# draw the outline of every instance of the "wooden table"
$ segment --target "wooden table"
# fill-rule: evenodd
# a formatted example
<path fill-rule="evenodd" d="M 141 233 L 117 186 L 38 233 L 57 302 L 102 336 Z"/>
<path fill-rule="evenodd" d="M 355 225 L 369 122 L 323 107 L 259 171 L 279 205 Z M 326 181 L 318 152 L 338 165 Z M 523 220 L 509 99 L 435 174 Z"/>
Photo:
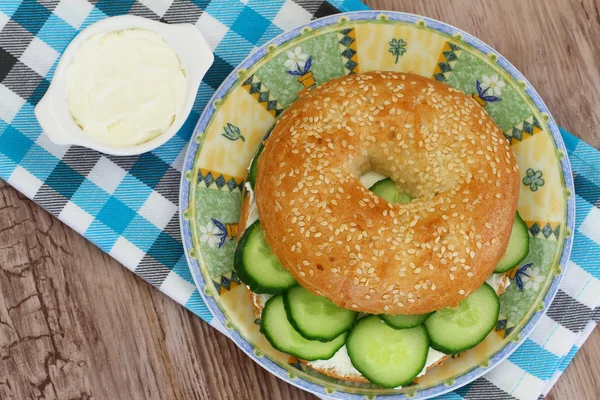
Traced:
<path fill-rule="evenodd" d="M 0 181 L 0 399 L 58 398 L 135 399 L 307 399 L 313 397 L 276 379 L 254 363 L 221 334 L 138 278 L 80 236 L 4 183 Z M 600 3 L 596 0 L 507 0 L 501 1 L 373 0 L 366 3 L 373 8 L 406 11 L 442 20 L 476 35 L 503 54 L 525 74 L 546 102 L 558 123 L 600 149 Z M 600 393 L 600 332 L 598 328 L 588 340 L 550 394 L 550 399 L 597 399 Z"/>

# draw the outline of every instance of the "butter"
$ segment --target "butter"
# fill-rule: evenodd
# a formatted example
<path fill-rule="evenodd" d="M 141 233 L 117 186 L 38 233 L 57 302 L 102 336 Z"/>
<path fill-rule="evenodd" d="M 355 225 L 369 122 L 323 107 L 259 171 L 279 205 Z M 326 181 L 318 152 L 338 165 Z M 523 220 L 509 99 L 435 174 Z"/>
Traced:
<path fill-rule="evenodd" d="M 71 63 L 65 71 L 65 77 L 69 110 L 74 120 L 86 134 L 103 143 L 118 146 L 129 146 L 146 142 L 166 131 L 173 123 L 178 115 L 182 113 L 186 98 L 187 87 L 186 74 L 177 55 L 159 35 L 151 31 L 139 29 L 129 29 L 93 35 L 80 46 Z"/>

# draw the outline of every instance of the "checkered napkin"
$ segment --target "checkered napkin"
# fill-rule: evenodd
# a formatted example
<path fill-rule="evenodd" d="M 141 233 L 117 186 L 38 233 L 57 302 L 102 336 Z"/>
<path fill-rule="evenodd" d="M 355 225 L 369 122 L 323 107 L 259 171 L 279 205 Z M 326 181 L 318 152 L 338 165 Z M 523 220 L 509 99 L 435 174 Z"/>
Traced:
<path fill-rule="evenodd" d="M 138 275 L 211 324 L 212 317 L 194 285 L 183 251 L 178 218 L 178 185 L 187 143 L 203 108 L 225 77 L 252 51 L 280 33 L 319 17 L 342 11 L 350 11 L 367 8 L 357 0 L 139 0 L 110 1 L 60 0 L 0 0 L 0 177 L 77 231 Z M 101 19 L 122 14 L 131 14 L 172 23 L 193 23 L 203 32 L 215 54 L 215 61 L 199 90 L 193 111 L 181 131 L 165 145 L 152 152 L 130 157 L 113 157 L 80 147 L 59 146 L 51 143 L 42 133 L 32 111 L 47 89 L 60 55 L 79 30 Z M 556 299 L 531 336 L 510 358 L 484 377 L 444 397 L 450 399 L 472 398 L 476 399 L 505 398 L 534 399 L 548 391 L 600 319 L 600 268 L 597 262 L 600 257 L 600 153 L 563 131 L 574 171 L 577 200 L 576 236 L 571 259 Z"/>

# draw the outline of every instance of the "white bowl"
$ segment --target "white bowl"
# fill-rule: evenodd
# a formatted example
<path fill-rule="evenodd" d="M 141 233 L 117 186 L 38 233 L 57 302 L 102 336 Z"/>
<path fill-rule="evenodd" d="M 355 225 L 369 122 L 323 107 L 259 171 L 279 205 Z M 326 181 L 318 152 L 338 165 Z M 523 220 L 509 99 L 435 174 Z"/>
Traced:
<path fill-rule="evenodd" d="M 139 154 L 153 150 L 166 142 L 176 134 L 188 117 L 193 105 L 201 81 L 214 60 L 213 54 L 203 36 L 193 24 L 166 24 L 135 16 L 126 15 L 108 18 L 91 25 L 79 33 L 66 48 L 58 64 L 49 88 L 46 93 L 35 108 L 35 115 L 44 132 L 52 142 L 62 145 L 75 145 L 84 146 L 104 153 L 123 156 Z M 160 35 L 177 54 L 186 72 L 187 82 L 187 89 L 185 105 L 182 112 L 177 115 L 175 120 L 168 130 L 147 142 L 130 146 L 114 146 L 100 142 L 84 133 L 73 119 L 69 111 L 65 78 L 65 71 L 83 42 L 95 34 L 123 30 L 132 28 L 146 29 Z"/>

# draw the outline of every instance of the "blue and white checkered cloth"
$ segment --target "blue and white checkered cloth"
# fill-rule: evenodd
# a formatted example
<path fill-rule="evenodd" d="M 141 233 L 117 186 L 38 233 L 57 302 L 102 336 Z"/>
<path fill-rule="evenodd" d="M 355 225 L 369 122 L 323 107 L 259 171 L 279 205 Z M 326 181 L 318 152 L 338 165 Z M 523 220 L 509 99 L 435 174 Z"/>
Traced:
<path fill-rule="evenodd" d="M 121 1 L 49 0 L 0 0 L 0 177 L 118 260 L 126 267 L 205 320 L 210 323 L 212 318 L 194 285 L 183 251 L 179 228 L 177 199 L 180 174 L 187 143 L 204 106 L 226 76 L 252 51 L 277 35 L 316 18 L 338 12 L 367 9 L 359 0 L 125 0 Z M 107 156 L 85 148 L 53 145 L 42 133 L 32 111 L 47 89 L 60 55 L 79 30 L 103 18 L 127 13 L 172 23 L 193 23 L 203 32 L 215 54 L 215 61 L 201 85 L 193 111 L 181 131 L 170 141 L 155 151 L 138 156 L 120 157 Z M 450 399 L 479 399 L 502 398 L 534 399 L 546 394 L 600 319 L 600 196 L 600 153 L 568 133 L 563 131 L 574 171 L 577 200 L 576 236 L 570 263 L 556 298 L 529 339 L 506 361 L 482 378 L 444 397 Z"/>

